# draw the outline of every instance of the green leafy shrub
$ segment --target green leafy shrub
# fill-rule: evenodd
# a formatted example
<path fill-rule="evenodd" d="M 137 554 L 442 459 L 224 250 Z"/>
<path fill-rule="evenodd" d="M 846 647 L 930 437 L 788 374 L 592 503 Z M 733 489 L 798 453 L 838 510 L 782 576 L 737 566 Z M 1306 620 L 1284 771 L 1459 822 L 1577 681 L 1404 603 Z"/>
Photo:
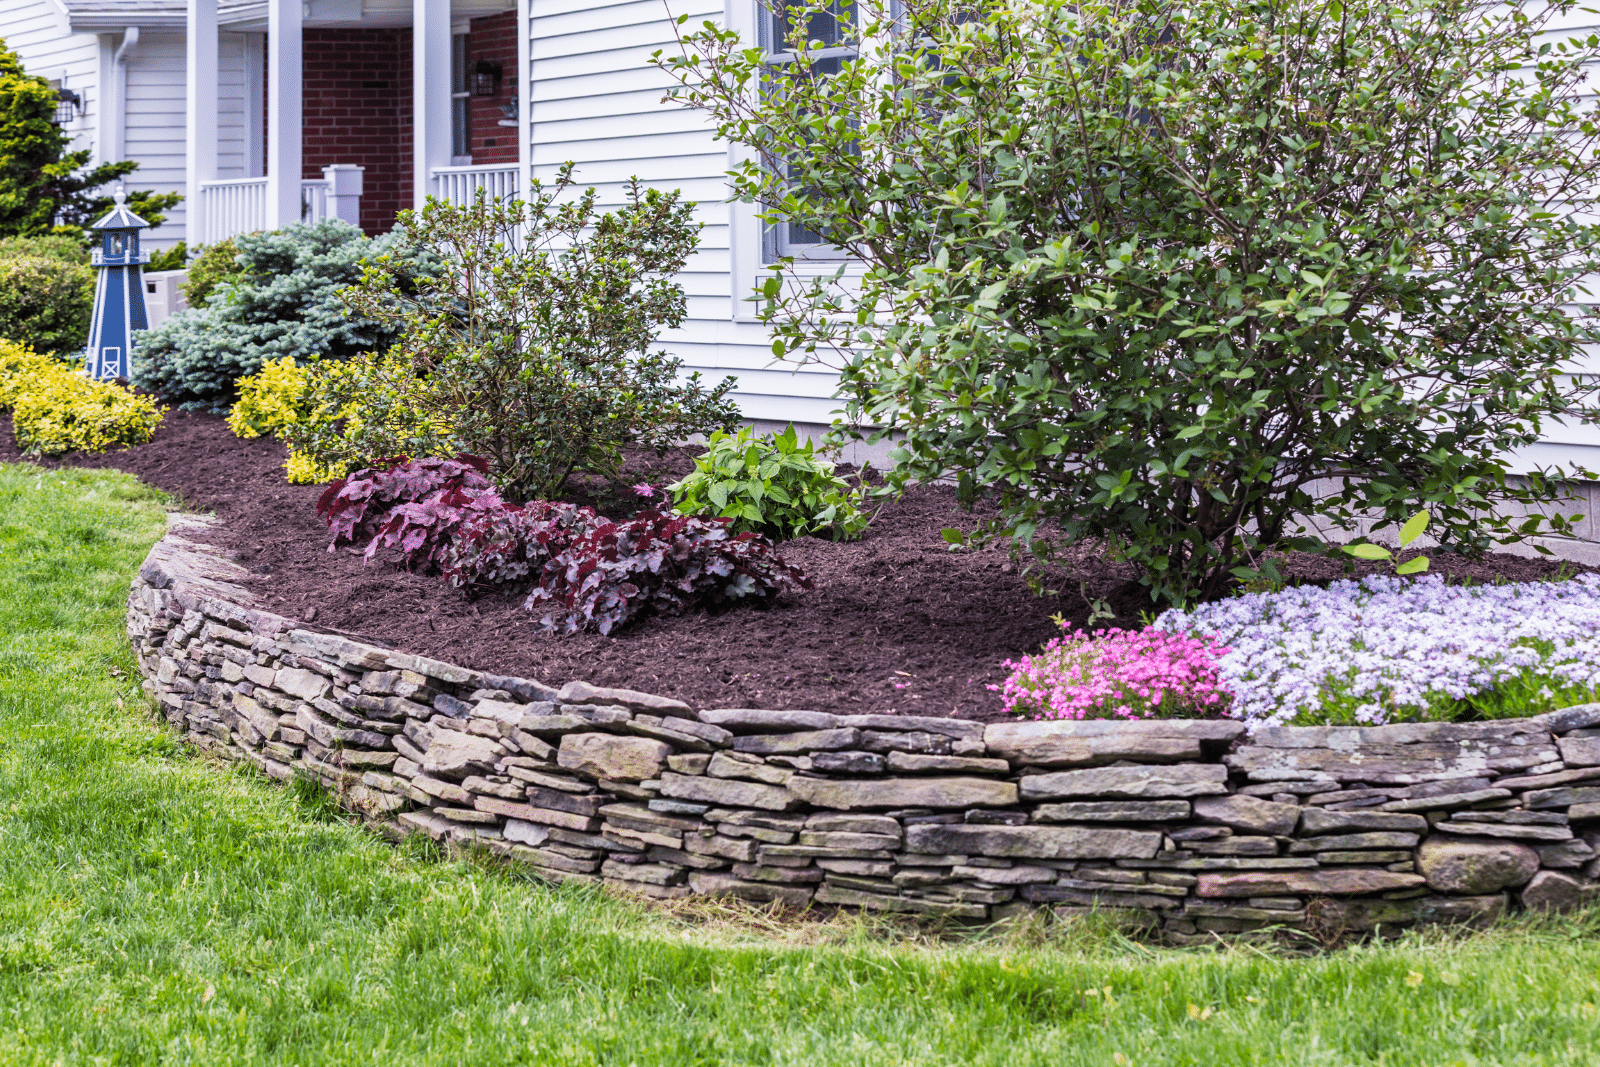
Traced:
<path fill-rule="evenodd" d="M 735 434 L 713 432 L 694 472 L 668 487 L 676 512 L 689 515 L 712 515 L 733 520 L 731 530 L 760 532 L 782 540 L 830 530 L 836 539 L 858 537 L 871 520 L 860 508 L 861 491 L 834 473 L 834 464 L 817 457 L 810 439 L 800 445 L 792 423 L 783 433 L 755 435 L 751 427 L 743 427 Z"/>
<path fill-rule="evenodd" d="M 0 341 L 0 407 L 12 408 L 14 433 L 18 444 L 26 453 L 50 455 L 73 451 L 98 452 L 150 442 L 162 419 L 164 411 L 150 398 L 113 383 L 93 381 L 75 366 L 10 341 Z"/>
<path fill-rule="evenodd" d="M 149 260 L 143 268 L 146 273 L 160 272 L 185 269 L 188 259 L 188 251 L 186 242 L 181 240 L 166 250 L 152 252 Z"/>
<path fill-rule="evenodd" d="M 183 310 L 142 335 L 135 353 L 133 382 L 187 409 L 225 413 L 234 401 L 238 379 L 257 373 L 264 362 L 288 356 L 300 363 L 321 359 L 340 359 L 392 344 L 393 336 L 372 319 L 350 315 L 338 292 L 361 279 L 364 261 L 397 249 L 398 239 L 392 234 L 370 240 L 347 222 L 327 220 L 316 225 L 235 237 L 237 273 L 216 278 L 204 305 Z M 401 253 L 390 257 L 396 273 L 404 276 L 415 260 Z M 199 277 L 203 290 L 209 267 Z"/>
<path fill-rule="evenodd" d="M 1309 516 L 1345 530 L 1371 514 L 1396 525 L 1425 505 L 1441 542 L 1469 552 L 1538 533 L 1542 519 L 1509 519 L 1510 512 L 1554 512 L 1577 470 L 1555 467 L 1510 479 L 1512 454 L 1540 440 L 1542 426 L 1596 421 L 1593 381 L 1571 373 L 1600 334 L 1581 285 L 1600 268 L 1600 221 L 1553 207 L 1600 183 L 1595 106 L 1584 76 L 1600 55 L 1600 36 L 1557 34 L 1574 4 L 1480 6 L 1461 0 L 1201 0 L 1176 6 L 1159 0 L 908 0 L 892 8 L 798 2 L 782 12 L 793 62 L 778 71 L 739 34 L 707 23 L 655 60 L 679 79 L 678 98 L 710 114 L 720 135 L 751 149 L 733 181 L 770 223 L 820 234 L 866 266 L 860 282 L 782 261 L 757 292 L 779 355 L 834 364 L 847 421 L 882 440 L 901 436 L 892 485 L 955 475 L 960 500 L 997 503 L 996 532 L 1035 549 L 1098 541 L 1135 566 L 1154 599 L 1178 604 L 1220 596 L 1268 550 L 1328 548 L 1300 535 Z M 858 60 L 818 54 L 830 44 L 859 46 Z"/>
<path fill-rule="evenodd" d="M 238 383 L 240 398 L 230 410 L 226 423 L 236 436 L 247 439 L 268 435 L 283 436 L 291 428 L 309 421 L 318 410 L 312 402 L 309 389 L 310 375 L 308 369 L 298 366 L 292 356 L 266 362 L 257 374 L 240 379 Z M 287 480 L 293 484 L 320 484 L 342 477 L 347 469 L 341 464 L 320 464 L 291 447 L 285 465 Z"/>
<path fill-rule="evenodd" d="M 178 286 L 190 308 L 203 307 L 211 294 L 220 283 L 240 281 L 247 273 L 238 263 L 239 249 L 233 238 L 226 238 L 201 249 L 188 266 L 186 281 Z"/>
<path fill-rule="evenodd" d="M 81 351 L 87 342 L 94 299 L 95 273 L 80 245 L 75 247 L 75 255 L 68 255 L 65 246 L 76 244 L 70 238 L 14 238 L 0 243 L 0 330 L 0 335 L 45 351 L 65 353 Z"/>
<path fill-rule="evenodd" d="M 441 266 L 427 276 L 407 279 L 396 257 L 377 257 L 361 287 L 346 294 L 353 311 L 402 336 L 395 354 L 366 364 L 383 383 L 372 396 L 350 396 L 365 433 L 383 436 L 382 447 L 360 434 L 325 443 L 306 441 L 306 452 L 321 461 L 373 462 L 385 455 L 440 455 L 462 450 L 487 457 L 496 483 L 509 498 L 556 497 L 574 471 L 616 479 L 626 446 L 650 447 L 659 453 L 688 435 L 732 428 L 738 413 L 727 397 L 733 378 L 709 388 L 694 374 L 680 381 L 681 361 L 650 349 L 660 328 L 680 325 L 686 313 L 685 296 L 675 277 L 698 242 L 698 228 L 680 197 L 631 183 L 619 210 L 601 213 L 594 189 L 574 196 L 570 165 L 549 188 L 535 183 L 528 203 L 480 200 L 472 207 L 455 207 L 431 200 L 421 213 L 401 212 L 398 221 L 407 244 L 435 255 Z M 348 394 L 334 392 L 327 403 L 341 405 Z"/>
<path fill-rule="evenodd" d="M 305 368 L 304 417 L 285 427 L 280 434 L 292 453 L 323 470 L 351 470 L 379 464 L 394 456 L 423 457 L 458 453 L 450 423 L 437 411 L 426 381 L 420 381 L 413 363 L 398 347 L 381 353 L 367 353 L 347 360 L 318 362 Z"/>

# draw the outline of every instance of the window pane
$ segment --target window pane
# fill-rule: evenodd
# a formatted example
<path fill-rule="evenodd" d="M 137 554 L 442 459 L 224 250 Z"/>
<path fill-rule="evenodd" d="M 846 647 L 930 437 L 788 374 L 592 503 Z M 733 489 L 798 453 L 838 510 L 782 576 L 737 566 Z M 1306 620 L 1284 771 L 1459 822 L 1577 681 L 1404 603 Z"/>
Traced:
<path fill-rule="evenodd" d="M 848 0 L 835 0 L 827 11 L 814 11 L 806 16 L 805 30 L 807 41 L 820 42 L 824 47 L 849 43 L 856 18 L 856 5 Z M 766 47 L 769 52 L 787 51 L 789 37 L 797 29 L 797 21 L 806 5 L 792 1 L 773 8 L 764 8 Z"/>
<path fill-rule="evenodd" d="M 451 46 L 451 67 L 450 82 L 452 94 L 468 92 L 469 88 L 467 83 L 468 73 L 467 57 L 468 53 L 468 37 L 463 34 L 452 35 Z"/>

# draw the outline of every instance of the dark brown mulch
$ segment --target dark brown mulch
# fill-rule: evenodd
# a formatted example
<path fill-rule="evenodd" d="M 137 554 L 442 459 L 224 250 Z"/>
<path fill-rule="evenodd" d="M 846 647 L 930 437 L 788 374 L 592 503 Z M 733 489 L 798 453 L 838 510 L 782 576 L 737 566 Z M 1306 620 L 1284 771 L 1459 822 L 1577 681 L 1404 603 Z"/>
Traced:
<path fill-rule="evenodd" d="M 939 534 L 944 526 L 972 527 L 983 515 L 961 512 L 950 489 L 927 486 L 885 506 L 864 538 L 853 544 L 806 538 L 784 545 L 782 554 L 813 577 L 815 589 L 785 596 L 769 607 L 646 621 L 619 635 L 542 636 L 517 597 L 489 597 L 470 602 L 437 577 L 405 572 L 386 560 L 364 566 L 359 550 L 327 551 L 329 536 L 313 512 L 320 488 L 285 484 L 282 446 L 273 439 L 239 440 L 216 417 L 172 412 L 151 444 L 112 454 L 69 457 L 46 465 L 105 466 L 124 470 L 223 520 L 214 538 L 250 568 L 268 605 L 280 613 L 472 668 L 560 683 L 574 678 L 679 697 L 701 706 L 744 706 L 943 715 L 990 720 L 1003 718 L 998 697 L 985 687 L 1006 677 L 1001 661 L 1034 651 L 1058 631 L 1049 616 L 1056 613 L 1081 626 L 1087 621 L 1090 598 L 1106 597 L 1119 614 L 1112 624 L 1136 626 L 1148 600 L 1127 584 L 1132 572 L 1084 550 L 1045 576 L 1058 595 L 1034 596 L 1005 551 L 949 552 Z M 1432 568 L 1457 578 L 1531 580 L 1553 575 L 1559 563 L 1498 554 L 1477 562 L 1437 555 Z M 1344 575 L 1338 561 L 1295 555 L 1286 568 L 1295 579 L 1322 582 Z M 660 481 L 687 468 L 686 456 L 642 459 L 639 477 Z M 0 427 L 0 463 L 20 459 L 7 420 Z M 615 518 L 632 502 L 602 495 L 587 499 Z"/>

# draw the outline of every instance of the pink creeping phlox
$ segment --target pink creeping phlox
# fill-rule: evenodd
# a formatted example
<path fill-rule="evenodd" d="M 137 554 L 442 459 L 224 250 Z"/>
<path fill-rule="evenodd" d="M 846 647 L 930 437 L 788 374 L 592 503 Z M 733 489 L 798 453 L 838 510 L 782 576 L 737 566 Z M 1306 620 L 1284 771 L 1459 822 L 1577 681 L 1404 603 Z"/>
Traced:
<path fill-rule="evenodd" d="M 1065 634 L 1050 641 L 1040 653 L 1002 664 L 1014 671 L 1004 684 L 987 687 L 1002 694 L 1006 712 L 1042 719 L 1126 718 L 1139 719 L 1174 716 L 1216 716 L 1223 712 L 1231 695 L 1219 679 L 1216 661 L 1229 650 L 1211 639 L 1148 629 L 1136 632 L 1116 629 L 1074 632 L 1071 623 L 1057 619 Z"/>

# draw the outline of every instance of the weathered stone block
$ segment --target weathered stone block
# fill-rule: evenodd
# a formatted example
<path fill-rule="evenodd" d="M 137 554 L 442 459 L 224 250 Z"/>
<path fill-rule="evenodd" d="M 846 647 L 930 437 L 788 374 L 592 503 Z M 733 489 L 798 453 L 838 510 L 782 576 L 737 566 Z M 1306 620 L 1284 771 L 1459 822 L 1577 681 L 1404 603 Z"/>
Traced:
<path fill-rule="evenodd" d="M 757 902 L 781 902 L 798 907 L 806 906 L 812 900 L 812 888 L 802 884 L 783 884 L 766 881 L 748 881 L 727 873 L 696 871 L 688 875 L 688 886 L 698 895 L 730 895 Z"/>
<path fill-rule="evenodd" d="M 1220 720 L 1156 720 L 1133 722 L 1106 720 L 1044 721 L 989 724 L 984 736 L 987 751 L 1014 764 L 1045 767 L 1086 766 L 1123 759 L 1151 762 L 1177 762 L 1199 758 L 1201 742 L 1227 744 L 1244 732 L 1243 723 Z"/>
<path fill-rule="evenodd" d="M 1436 824 L 1435 829 L 1440 832 L 1514 840 L 1537 841 L 1562 841 L 1572 839 L 1572 830 L 1566 826 L 1527 825 L 1458 820 L 1451 820 Z"/>
<path fill-rule="evenodd" d="M 282 668 L 276 672 L 271 688 L 308 701 L 326 696 L 331 689 L 331 685 L 327 678 L 315 672 L 301 668 Z"/>
<path fill-rule="evenodd" d="M 697 717 L 700 721 L 720 726 L 738 733 L 759 732 L 786 732 L 829 729 L 838 725 L 839 716 L 822 712 L 755 709 L 710 709 L 698 712 Z"/>
<path fill-rule="evenodd" d="M 1378 831 L 1341 835 L 1330 835 L 1292 842 L 1289 851 L 1294 854 L 1322 851 L 1372 849 L 1410 849 L 1416 847 L 1420 839 L 1419 834 L 1410 832 Z"/>
<path fill-rule="evenodd" d="M 1347 811 L 1330 811 L 1317 808 L 1306 808 L 1302 815 L 1300 825 L 1301 833 L 1313 835 L 1360 831 L 1426 832 L 1428 826 L 1426 818 L 1417 814 L 1363 810 Z"/>
<path fill-rule="evenodd" d="M 1360 868 L 1337 868 L 1304 870 L 1257 870 L 1228 873 L 1201 873 L 1195 891 L 1200 897 L 1215 898 L 1247 897 L 1269 895 L 1353 895 L 1411 888 L 1425 883 L 1421 875 Z"/>
<path fill-rule="evenodd" d="M 1596 854 L 1594 848 L 1587 842 L 1580 839 L 1544 845 L 1537 849 L 1541 866 L 1546 868 L 1561 869 L 1577 868 L 1594 859 Z"/>
<path fill-rule="evenodd" d="M 688 852 L 746 863 L 751 862 L 756 858 L 757 846 L 753 840 L 730 837 L 718 834 L 687 833 L 684 837 L 684 847 Z"/>
<path fill-rule="evenodd" d="M 1559 738 L 1557 742 L 1563 762 L 1572 767 L 1592 766 L 1600 765 L 1600 737 L 1569 737 Z"/>
<path fill-rule="evenodd" d="M 1272 835 L 1287 835 L 1293 831 L 1301 816 L 1301 808 L 1297 805 L 1283 804 L 1242 795 L 1202 797 L 1192 802 L 1195 817 L 1204 821 L 1218 823 L 1237 829 Z"/>
<path fill-rule="evenodd" d="M 905 850 L 914 853 L 1066 860 L 1071 859 L 1151 859 L 1159 849 L 1162 835 L 1158 832 L 1122 829 L 1032 825 L 1019 827 L 933 824 L 906 827 Z"/>
<path fill-rule="evenodd" d="M 1015 804 L 1018 798 L 1018 786 L 1009 782 L 963 777 L 941 778 L 893 778 L 874 780 L 832 780 L 797 776 L 790 781 L 787 789 L 797 798 L 818 807 L 846 810 L 866 808 L 896 808 L 923 807 L 939 809 L 956 809 L 972 807 L 1003 807 Z"/>
<path fill-rule="evenodd" d="M 886 759 L 884 754 L 864 751 L 817 752 L 810 757 L 812 770 L 827 773 L 865 774 L 882 774 L 886 767 Z"/>
<path fill-rule="evenodd" d="M 920 754 L 892 751 L 887 754 L 887 766 L 890 771 L 898 773 L 961 772 L 1004 775 L 1010 772 L 1010 764 L 1002 759 Z"/>
<path fill-rule="evenodd" d="M 794 772 L 786 768 L 768 765 L 758 757 L 722 752 L 716 752 L 705 769 L 707 775 L 718 778 L 741 778 L 773 785 L 784 785 L 793 777 Z"/>
<path fill-rule="evenodd" d="M 662 714 L 692 714 L 692 709 L 684 702 L 674 699 L 631 690 L 596 687 L 582 681 L 574 681 L 566 684 L 558 692 L 555 698 L 557 703 L 572 704 L 617 705 Z"/>
<path fill-rule="evenodd" d="M 1191 802 L 1184 800 L 1160 800 L 1156 801 L 1086 801 L 1043 804 L 1034 810 L 1034 819 L 1039 822 L 1170 822 L 1185 820 L 1190 816 L 1192 809 Z"/>
<path fill-rule="evenodd" d="M 1407 925 L 1418 922 L 1443 922 L 1453 924 L 1480 926 L 1489 924 L 1505 910 L 1506 902 L 1503 894 L 1454 897 L 1423 896 L 1405 900 L 1329 899 L 1316 902 L 1315 913 L 1318 924 L 1337 931 L 1367 931 L 1383 926 Z"/>
<path fill-rule="evenodd" d="M 1023 799 L 1049 799 L 1075 797 L 1140 798 L 1182 798 L 1227 793 L 1227 768 L 1217 764 L 1177 764 L 1164 766 L 1121 766 L 1062 771 L 1021 777 L 1020 793 Z"/>
<path fill-rule="evenodd" d="M 1575 909 L 1589 902 L 1594 898 L 1596 891 L 1594 887 L 1588 886 L 1571 876 L 1553 871 L 1540 871 L 1529 882 L 1519 895 L 1523 906 L 1530 910 L 1545 910 L 1562 911 Z"/>
<path fill-rule="evenodd" d="M 795 807 L 799 801 L 790 791 L 782 787 L 742 780 L 680 775 L 669 771 L 660 776 L 662 795 L 686 800 L 737 807 L 782 811 Z"/>
<path fill-rule="evenodd" d="M 634 782 L 659 777 L 672 748 L 662 741 L 636 736 L 599 733 L 573 733 L 563 735 L 557 756 L 559 766 L 603 779 Z"/>
<path fill-rule="evenodd" d="M 984 725 L 973 721 L 934 717 L 906 715 L 863 714 L 840 716 L 836 725 L 843 727 L 854 727 L 864 730 L 899 730 L 941 734 L 954 740 L 967 741 L 981 741 L 985 733 Z"/>
<path fill-rule="evenodd" d="M 1451 810 L 1493 800 L 1506 798 L 1512 795 L 1510 790 L 1496 787 L 1463 793 L 1390 801 L 1379 806 L 1379 810 L 1389 812 L 1417 812 Z"/>
<path fill-rule="evenodd" d="M 495 762 L 505 754 L 505 750 L 493 740 L 455 730 L 437 730 L 423 754 L 422 768 L 428 774 L 460 779 L 475 774 L 485 775 L 492 773 Z"/>
<path fill-rule="evenodd" d="M 543 808 L 498 798 L 477 796 L 471 802 L 477 810 L 521 821 L 586 832 L 599 828 L 600 819 L 596 817 Z"/>
<path fill-rule="evenodd" d="M 1529 791 L 1523 795 L 1523 803 L 1529 810 L 1542 810 L 1566 808 L 1576 804 L 1596 803 L 1600 801 L 1600 786 L 1569 786 Z"/>

